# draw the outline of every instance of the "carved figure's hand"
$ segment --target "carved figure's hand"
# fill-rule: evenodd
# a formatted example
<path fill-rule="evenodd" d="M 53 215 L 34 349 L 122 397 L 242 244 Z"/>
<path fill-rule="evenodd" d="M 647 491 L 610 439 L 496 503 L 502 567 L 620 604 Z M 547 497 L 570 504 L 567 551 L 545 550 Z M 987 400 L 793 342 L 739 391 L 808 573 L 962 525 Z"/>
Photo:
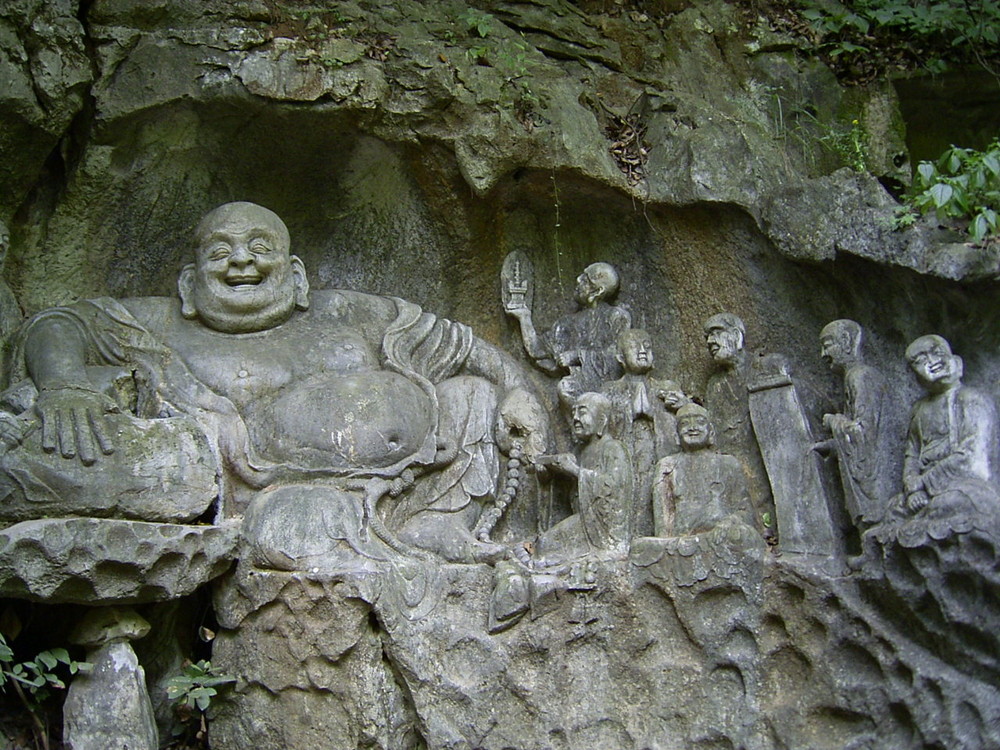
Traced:
<path fill-rule="evenodd" d="M 824 456 L 828 455 L 834 451 L 835 445 L 832 440 L 816 441 L 811 447 L 812 450 Z"/>
<path fill-rule="evenodd" d="M 916 512 L 927 505 L 931 501 L 929 496 L 925 491 L 921 490 L 907 495 L 905 503 L 906 507 L 912 512 Z"/>
<path fill-rule="evenodd" d="M 904 475 L 903 481 L 904 485 L 905 494 L 908 495 L 924 490 L 924 483 L 922 477 L 919 475 L 913 474 L 915 475 Z"/>
<path fill-rule="evenodd" d="M 510 294 L 504 302 L 504 308 L 506 313 L 520 319 L 521 317 L 530 316 L 530 310 L 527 305 L 523 294 Z"/>
<path fill-rule="evenodd" d="M 579 474 L 579 468 L 575 456 L 569 453 L 562 453 L 539 456 L 537 460 L 538 464 L 542 466 L 549 467 L 559 472 L 576 476 Z"/>
<path fill-rule="evenodd" d="M 523 329 L 526 328 L 532 331 L 534 326 L 531 309 L 527 305 L 523 299 L 518 300 L 512 299 L 507 301 L 504 306 L 505 312 L 516 319 Z"/>
<path fill-rule="evenodd" d="M 83 465 L 92 465 L 97 460 L 98 452 L 108 456 L 115 450 L 108 436 L 106 414 L 119 412 L 118 406 L 108 397 L 103 394 L 76 387 L 40 391 L 34 408 L 42 423 L 41 445 L 46 452 L 53 452 L 58 448 L 64 458 L 78 457 Z"/>
<path fill-rule="evenodd" d="M 562 367 L 567 368 L 573 365 L 580 365 L 580 353 L 576 350 L 569 350 L 564 352 L 559 353 L 556 358 L 558 364 Z"/>

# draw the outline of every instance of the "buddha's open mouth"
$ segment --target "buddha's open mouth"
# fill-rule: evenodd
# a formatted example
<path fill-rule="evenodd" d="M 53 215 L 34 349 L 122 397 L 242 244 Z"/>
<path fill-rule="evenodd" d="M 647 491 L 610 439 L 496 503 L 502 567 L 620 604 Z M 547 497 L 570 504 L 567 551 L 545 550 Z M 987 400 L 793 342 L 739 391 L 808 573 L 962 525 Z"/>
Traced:
<path fill-rule="evenodd" d="M 252 276 L 234 276 L 226 277 L 225 283 L 232 288 L 236 288 L 259 285 L 264 278 L 258 275 L 254 275 Z"/>

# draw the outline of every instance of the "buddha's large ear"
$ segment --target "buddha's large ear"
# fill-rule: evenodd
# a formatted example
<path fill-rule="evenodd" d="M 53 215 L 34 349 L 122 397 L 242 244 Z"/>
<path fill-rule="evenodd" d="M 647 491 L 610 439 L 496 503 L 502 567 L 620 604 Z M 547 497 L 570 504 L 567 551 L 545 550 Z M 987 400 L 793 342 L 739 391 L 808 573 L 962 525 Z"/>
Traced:
<path fill-rule="evenodd" d="M 183 267 L 178 279 L 178 290 L 182 305 L 181 306 L 182 316 L 187 319 L 192 319 L 197 317 L 197 310 L 194 301 L 194 287 L 195 267 L 195 263 L 189 263 Z"/>
<path fill-rule="evenodd" d="M 299 256 L 291 255 L 290 260 L 295 292 L 295 305 L 298 310 L 304 311 L 309 308 L 309 286 L 304 265 Z"/>

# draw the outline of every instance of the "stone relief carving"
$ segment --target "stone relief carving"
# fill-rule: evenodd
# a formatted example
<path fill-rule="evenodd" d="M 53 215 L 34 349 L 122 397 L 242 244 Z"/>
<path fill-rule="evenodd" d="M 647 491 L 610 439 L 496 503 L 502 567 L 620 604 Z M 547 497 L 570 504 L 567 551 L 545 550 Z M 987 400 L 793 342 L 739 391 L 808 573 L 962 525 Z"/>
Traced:
<path fill-rule="evenodd" d="M 652 339 L 646 331 L 639 329 L 628 329 L 619 335 L 617 344 L 618 358 L 624 371 L 622 377 L 604 384 L 603 391 L 611 401 L 611 432 L 622 441 L 632 460 L 633 472 L 632 526 L 635 536 L 649 536 L 653 528 L 650 499 L 654 466 L 659 458 L 678 451 L 676 424 L 673 412 L 665 403 L 679 404 L 686 398 L 675 384 L 670 384 L 671 390 L 664 388 L 664 384 L 652 377 L 654 362 Z"/>
<path fill-rule="evenodd" d="M 886 462 L 891 447 L 887 441 L 890 404 L 886 379 L 876 368 L 865 363 L 862 354 L 863 334 L 861 326 L 853 320 L 835 320 L 824 327 L 820 333 L 821 355 L 833 372 L 844 378 L 844 403 L 843 412 L 823 414 L 823 425 L 831 432 L 831 437 L 816 443 L 815 449 L 822 454 L 836 455 L 846 507 L 851 518 L 860 529 L 865 530 L 882 518 L 886 510 L 889 482 Z"/>
<path fill-rule="evenodd" d="M 527 451 L 536 450 L 547 426 L 526 423 L 540 412 L 513 404 L 531 400 L 524 379 L 502 353 L 474 337 L 468 327 L 436 317 L 407 302 L 351 292 L 310 293 L 301 261 L 289 252 L 289 233 L 277 215 L 255 204 L 231 203 L 210 212 L 195 229 L 196 260 L 184 267 L 179 280 L 180 306 L 168 299 L 94 300 L 45 312 L 31 320 L 24 341 L 24 363 L 39 392 L 33 409 L 41 429 L 7 456 L 7 478 L 24 491 L 23 505 L 33 509 L 46 502 L 63 512 L 163 520 L 156 509 L 139 503 L 162 487 L 179 521 L 190 520 L 205 510 L 216 494 L 217 474 L 222 517 L 247 514 L 244 531 L 257 564 L 284 570 L 317 563 L 354 565 L 357 555 L 383 560 L 392 545 L 407 545 L 462 561 L 497 556 L 503 549 L 472 536 L 485 497 L 495 494 L 499 460 L 494 431 L 497 413 L 517 412 Z M 135 417 L 100 389 L 87 366 L 92 361 L 135 370 L 140 384 Z M 119 508 L 93 508 L 79 502 L 77 486 L 87 491 L 86 468 L 97 462 L 127 482 Z M 391 497 L 392 541 L 374 507 L 384 497 Z M 149 470 L 129 472 L 115 460 L 136 466 L 132 446 L 149 458 Z M 168 481 L 192 488 L 192 502 L 182 503 L 183 490 Z M 38 487 L 51 488 L 53 497 L 38 497 Z"/>
<path fill-rule="evenodd" d="M 593 263 L 586 267 L 577 278 L 574 299 L 579 308 L 576 312 L 559 318 L 547 332 L 541 334 L 536 330 L 526 290 L 530 288 L 526 280 L 531 278 L 530 263 L 522 256 L 504 267 L 510 269 L 510 275 L 504 274 L 502 294 L 505 312 L 517 320 L 525 351 L 535 364 L 546 373 L 563 375 L 558 384 L 560 399 L 568 409 L 582 392 L 599 391 L 605 382 L 617 378 L 621 373 L 621 366 L 617 358 L 617 336 L 631 326 L 631 315 L 625 308 L 612 304 L 620 285 L 618 272 L 611 264 L 603 262 Z"/>
<path fill-rule="evenodd" d="M 912 407 L 904 454 L 903 491 L 891 505 L 892 520 L 901 522 L 901 533 L 927 534 L 934 539 L 943 539 L 952 532 L 963 532 L 981 522 L 996 518 L 1000 504 L 995 474 L 998 431 L 996 405 L 991 397 L 962 383 L 964 365 L 961 358 L 953 354 L 949 343 L 940 335 L 927 335 L 914 340 L 906 349 L 906 360 L 926 394 Z"/>
<path fill-rule="evenodd" d="M 632 465 L 626 446 L 610 434 L 612 403 L 604 394 L 588 392 L 578 396 L 572 408 L 572 428 L 574 436 L 581 444 L 579 458 L 569 453 L 539 456 L 538 465 L 574 477 L 577 487 L 575 512 L 544 533 L 538 540 L 536 549 L 539 560 L 544 564 L 555 564 L 587 555 L 622 558 L 627 554 L 632 534 Z"/>
<path fill-rule="evenodd" d="M 733 527 L 741 525 L 754 536 L 755 520 L 744 473 L 738 459 L 715 451 L 715 431 L 706 408 L 689 403 L 678 410 L 676 427 L 682 452 L 664 458 L 658 462 L 655 471 L 656 480 L 653 491 L 656 536 L 665 537 L 712 533 L 722 537 Z M 736 529 L 740 536 L 747 532 L 743 529 Z"/>
<path fill-rule="evenodd" d="M 501 294 L 504 310 L 516 320 L 528 358 L 553 377 L 579 451 L 550 453 L 552 419 L 517 360 L 456 324 L 403 300 L 345 290 L 312 291 L 283 221 L 261 205 L 232 202 L 209 212 L 194 231 L 195 254 L 178 279 L 179 298 L 94 299 L 44 311 L 29 320 L 13 351 L 11 388 L 0 399 L 0 521 L 0 591 L 38 601 L 115 604 L 176 599 L 217 578 L 215 605 L 222 628 L 216 654 L 241 677 L 236 695 L 219 716 L 219 747 L 246 745 L 250 713 L 261 717 L 271 747 L 281 742 L 294 702 L 303 696 L 317 719 L 310 742 L 416 747 L 406 724 L 416 722 L 398 675 L 365 666 L 384 659 L 371 618 L 413 653 L 392 655 L 416 675 L 406 689 L 425 690 L 448 656 L 422 641 L 422 627 L 447 632 L 460 605 L 477 614 L 461 624 L 487 664 L 515 658 L 505 645 L 530 636 L 540 618 L 562 619 L 545 632 L 586 638 L 615 622 L 606 599 L 651 587 L 668 599 L 715 664 L 754 679 L 758 665 L 699 619 L 700 598 L 737 595 L 743 609 L 759 608 L 770 557 L 758 524 L 773 495 L 781 556 L 801 562 L 800 576 L 838 577 L 843 602 L 855 602 L 845 580 L 916 601 L 914 568 L 931 597 L 979 638 L 996 639 L 946 583 L 962 573 L 999 587 L 986 546 L 1000 538 L 996 407 L 989 396 L 962 383 L 963 363 L 941 336 L 923 336 L 907 347 L 906 359 L 927 394 L 912 409 L 902 482 L 886 480 L 886 381 L 861 355 L 861 325 L 838 319 L 821 330 L 822 356 L 844 380 L 844 409 L 821 417 L 830 437 L 816 441 L 785 357 L 773 354 L 750 360 L 741 318 L 724 312 L 703 325 L 715 368 L 700 406 L 676 382 L 654 378 L 653 337 L 612 302 L 620 281 L 609 263 L 589 265 L 576 281 L 578 310 L 539 335 L 531 318 L 536 279 L 526 254 L 513 252 L 503 263 Z M 148 746 L 156 746 L 140 666 L 127 640 L 146 631 L 140 619 L 127 633 L 81 638 L 101 664 L 115 658 L 128 665 L 131 716 Z M 863 534 L 864 553 L 846 575 L 839 564 L 843 534 L 831 518 L 817 453 L 836 454 L 847 512 Z M 568 480 L 572 515 L 527 536 L 504 525 L 513 509 L 539 506 L 558 475 Z M 99 683 L 82 681 L 65 708 L 69 735 L 102 737 Z M 465 730 L 440 715 L 428 733 L 438 746 L 463 746 Z M 913 607 L 928 644 L 940 637 L 941 623 Z M 110 557 L 131 557 L 111 579 L 102 570 Z M 930 545 L 941 555 L 934 564 L 918 553 Z M 749 706 L 758 700 L 751 685 L 740 696 Z M 327 696 L 316 685 L 339 685 Z"/>
<path fill-rule="evenodd" d="M 750 581 L 759 575 L 759 563 L 764 547 L 763 537 L 757 529 L 744 467 L 735 457 L 718 452 L 715 447 L 716 432 L 708 411 L 698 404 L 688 403 L 678 408 L 676 427 L 681 451 L 660 460 L 655 467 L 652 494 L 655 536 L 636 540 L 633 546 L 632 562 L 655 580 L 667 580 L 672 584 L 687 586 L 716 577 L 726 580 L 746 577 Z"/>
<path fill-rule="evenodd" d="M 778 354 L 768 354 L 759 360 L 749 387 L 749 407 L 755 434 L 773 494 L 778 533 L 783 549 L 797 554 L 814 556 L 834 566 L 841 555 L 838 537 L 834 527 L 817 457 L 811 449 L 815 442 L 805 413 L 792 380 L 787 358 Z"/>
<path fill-rule="evenodd" d="M 717 441 L 720 451 L 734 455 L 742 461 L 748 473 L 752 500 L 759 512 L 766 512 L 772 507 L 771 490 L 750 417 L 749 395 L 748 388 L 751 379 L 752 361 L 746 349 L 746 330 L 743 321 L 732 313 L 724 312 L 712 316 L 704 322 L 705 341 L 715 369 L 709 377 L 705 390 L 705 406 L 713 416 L 717 429 Z"/>
<path fill-rule="evenodd" d="M 974 683 L 992 684 L 1000 675 L 1000 661 L 993 657 L 1000 645 L 994 616 L 1000 581 L 997 571 L 997 543 L 1000 538 L 1000 491 L 996 475 L 997 411 L 993 397 L 963 383 L 964 363 L 942 336 L 934 334 L 917 337 L 905 350 L 906 361 L 926 395 L 913 403 L 904 450 L 902 478 L 882 520 L 863 534 L 863 556 L 851 561 L 861 582 L 894 604 L 884 611 L 897 622 L 905 621 L 909 638 L 927 648 L 934 648 L 944 661 L 962 671 Z"/>

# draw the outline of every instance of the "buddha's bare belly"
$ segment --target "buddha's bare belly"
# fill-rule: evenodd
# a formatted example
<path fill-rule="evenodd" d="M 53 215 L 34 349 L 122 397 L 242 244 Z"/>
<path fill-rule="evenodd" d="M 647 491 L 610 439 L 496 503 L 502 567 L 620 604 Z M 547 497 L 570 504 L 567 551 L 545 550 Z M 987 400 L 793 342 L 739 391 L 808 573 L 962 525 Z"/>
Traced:
<path fill-rule="evenodd" d="M 387 371 L 370 370 L 351 373 L 324 372 L 286 385 L 272 399 L 254 404 L 251 415 L 245 415 L 254 445 L 260 454 L 273 461 L 288 462 L 312 469 L 335 468 L 378 468 L 392 465 L 417 451 L 433 426 L 433 410 L 428 396 L 413 382 L 401 375 Z"/>

